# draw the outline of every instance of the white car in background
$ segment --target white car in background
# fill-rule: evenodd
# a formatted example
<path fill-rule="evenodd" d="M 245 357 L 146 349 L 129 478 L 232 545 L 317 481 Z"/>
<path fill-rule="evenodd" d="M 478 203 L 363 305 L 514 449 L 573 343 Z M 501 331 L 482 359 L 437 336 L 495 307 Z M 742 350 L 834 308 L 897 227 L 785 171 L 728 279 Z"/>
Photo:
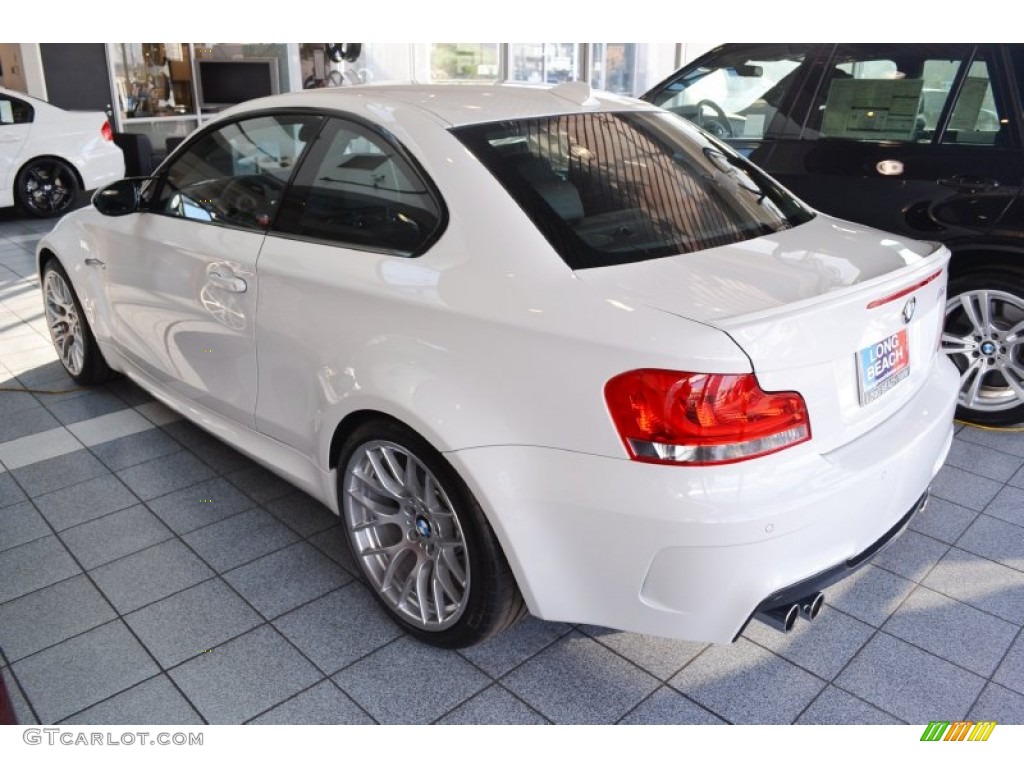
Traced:
<path fill-rule="evenodd" d="M 456 648 L 491 637 L 525 614 L 700 641 L 732 642 L 754 615 L 784 630 L 821 610 L 822 589 L 865 563 L 920 511 L 951 444 L 958 376 L 939 348 L 949 252 L 939 245 L 903 239 L 813 212 L 740 156 L 678 116 L 638 101 L 593 93 L 581 82 L 552 88 L 505 85 L 343 87 L 268 97 L 228 110 L 193 134 L 148 181 L 122 180 L 96 193 L 93 207 L 69 214 L 37 246 L 45 310 L 59 356 L 75 381 L 91 384 L 118 370 L 196 423 L 289 480 L 334 510 L 369 588 L 402 626 L 425 642 Z"/>
<path fill-rule="evenodd" d="M 0 208 L 18 204 L 31 215 L 42 217 L 57 216 L 67 211 L 74 203 L 79 191 L 97 188 L 124 177 L 125 168 L 123 153 L 113 142 L 113 133 L 107 117 L 103 112 L 67 111 L 17 92 L 0 88 Z"/>

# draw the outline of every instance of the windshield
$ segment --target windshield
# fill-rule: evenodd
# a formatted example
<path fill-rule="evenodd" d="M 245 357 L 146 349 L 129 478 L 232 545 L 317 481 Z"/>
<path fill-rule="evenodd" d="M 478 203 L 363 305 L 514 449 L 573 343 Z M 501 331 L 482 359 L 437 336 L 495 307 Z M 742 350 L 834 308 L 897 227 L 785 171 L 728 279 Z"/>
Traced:
<path fill-rule="evenodd" d="M 600 112 L 505 121 L 454 129 L 455 134 L 497 178 L 572 269 L 612 265 L 691 252 L 742 241 L 799 225 L 814 216 L 807 208 L 743 158 L 677 116 L 664 112 Z"/>

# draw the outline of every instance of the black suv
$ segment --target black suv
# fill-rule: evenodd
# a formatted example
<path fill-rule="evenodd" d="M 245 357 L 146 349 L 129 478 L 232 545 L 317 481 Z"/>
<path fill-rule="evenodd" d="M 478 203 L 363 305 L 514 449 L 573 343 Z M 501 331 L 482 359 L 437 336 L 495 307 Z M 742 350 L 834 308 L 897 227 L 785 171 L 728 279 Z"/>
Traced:
<path fill-rule="evenodd" d="M 871 44 L 730 44 L 713 49 L 649 91 L 642 98 L 683 115 L 754 161 L 811 205 L 828 214 L 921 239 L 942 241 L 953 251 L 943 348 L 962 372 L 958 417 L 986 425 L 1024 422 L 1024 121 L 1024 44 Z"/>

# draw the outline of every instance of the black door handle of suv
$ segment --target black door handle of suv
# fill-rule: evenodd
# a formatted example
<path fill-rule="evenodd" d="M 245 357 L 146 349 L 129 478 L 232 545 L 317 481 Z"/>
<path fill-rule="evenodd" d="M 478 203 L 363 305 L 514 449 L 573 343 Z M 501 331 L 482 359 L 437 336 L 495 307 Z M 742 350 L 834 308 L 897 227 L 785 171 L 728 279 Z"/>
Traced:
<path fill-rule="evenodd" d="M 957 174 L 950 178 L 937 180 L 939 184 L 955 188 L 965 192 L 984 192 L 999 187 L 999 181 L 995 179 L 984 178 L 967 174 Z"/>

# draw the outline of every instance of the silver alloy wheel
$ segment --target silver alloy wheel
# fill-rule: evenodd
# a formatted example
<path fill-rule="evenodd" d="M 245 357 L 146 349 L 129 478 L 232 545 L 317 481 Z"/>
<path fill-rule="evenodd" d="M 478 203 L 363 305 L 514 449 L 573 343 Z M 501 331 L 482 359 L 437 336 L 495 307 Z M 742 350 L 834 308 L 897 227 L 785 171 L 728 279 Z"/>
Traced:
<path fill-rule="evenodd" d="M 361 566 L 372 586 L 389 607 L 408 623 L 427 631 L 442 631 L 458 621 L 466 608 L 471 576 L 465 541 L 458 516 L 445 490 L 431 471 L 405 447 L 389 441 L 375 440 L 360 445 L 353 453 L 344 470 L 343 508 L 349 534 Z"/>
<path fill-rule="evenodd" d="M 945 330 L 942 334 L 942 350 L 949 355 L 960 370 L 959 406 L 970 410 L 992 412 L 1007 410 L 1024 404 L 1024 300 L 1013 294 L 996 290 L 972 290 L 955 296 L 947 300 Z"/>
<path fill-rule="evenodd" d="M 74 376 L 81 374 L 84 366 L 85 356 L 85 340 L 80 318 L 70 288 L 62 275 L 53 269 L 49 269 L 45 274 L 43 290 L 46 318 L 54 345 L 64 367 Z"/>

